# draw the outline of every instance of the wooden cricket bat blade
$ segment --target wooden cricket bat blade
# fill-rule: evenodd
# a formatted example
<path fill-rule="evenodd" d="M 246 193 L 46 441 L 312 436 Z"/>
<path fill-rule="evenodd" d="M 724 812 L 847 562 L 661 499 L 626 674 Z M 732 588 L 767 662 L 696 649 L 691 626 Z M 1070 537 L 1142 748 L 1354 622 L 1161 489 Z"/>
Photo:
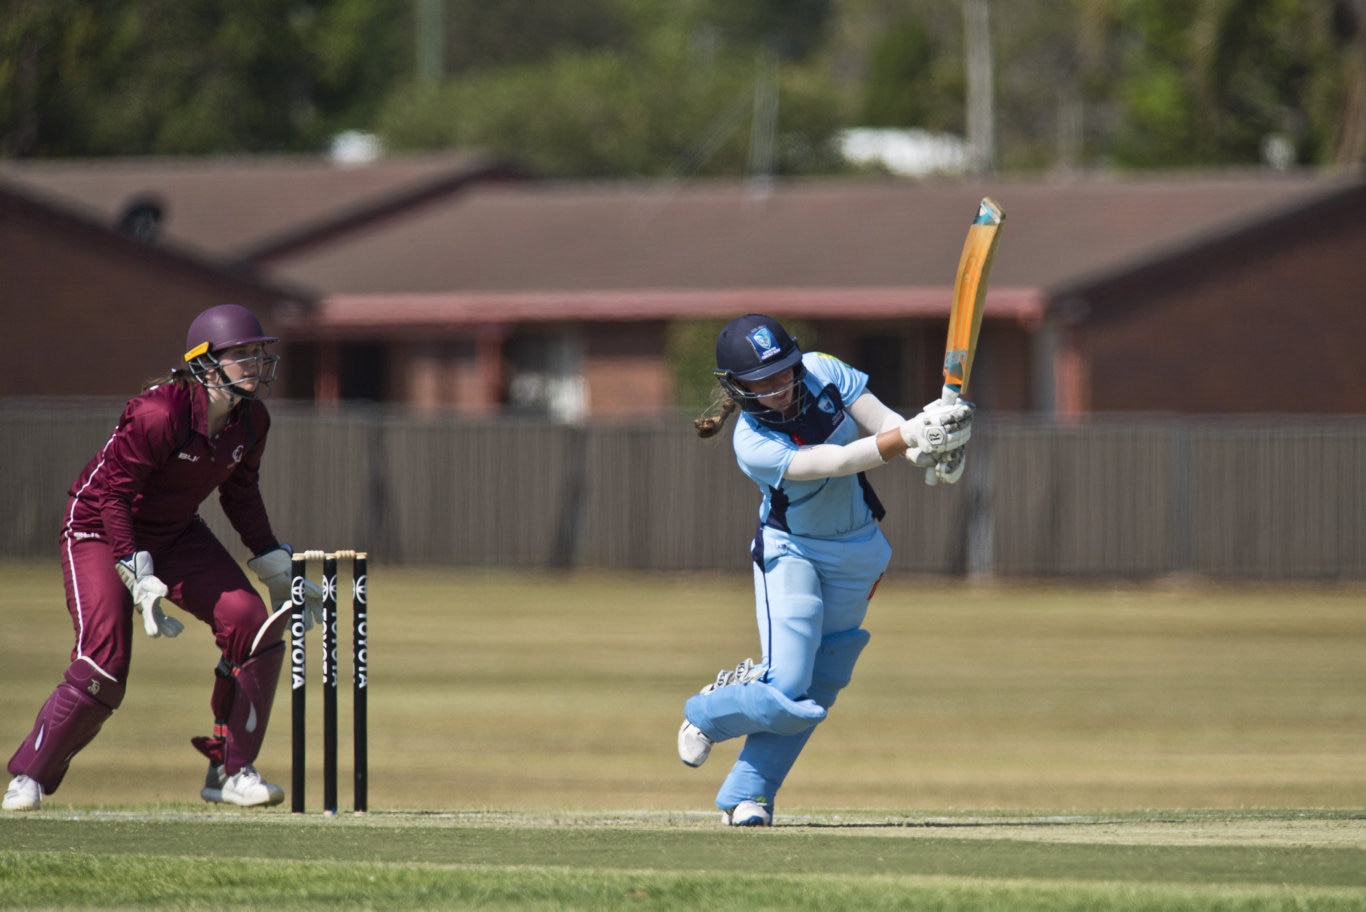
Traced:
<path fill-rule="evenodd" d="M 945 355 L 940 403 L 951 406 L 963 396 L 969 379 L 980 330 L 990 272 L 1004 218 L 1004 209 L 991 198 L 983 198 L 970 225 L 956 274 Z M 925 480 L 928 485 L 938 484 L 937 465 L 925 468 Z"/>
<path fill-rule="evenodd" d="M 970 375 L 981 324 L 991 268 L 1005 215 L 1003 208 L 991 198 L 983 198 L 970 225 L 956 273 L 944 363 L 941 400 L 948 405 L 964 394 Z"/>

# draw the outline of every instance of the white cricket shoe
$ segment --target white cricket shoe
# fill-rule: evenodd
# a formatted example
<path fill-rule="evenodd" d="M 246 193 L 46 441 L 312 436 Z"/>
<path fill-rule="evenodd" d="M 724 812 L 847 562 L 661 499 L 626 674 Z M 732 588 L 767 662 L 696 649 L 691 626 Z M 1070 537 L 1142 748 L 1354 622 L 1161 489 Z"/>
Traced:
<path fill-rule="evenodd" d="M 265 782 L 255 768 L 249 765 L 244 767 L 231 777 L 227 777 L 224 767 L 211 765 L 201 795 L 204 800 L 217 803 L 227 803 L 245 807 L 272 806 L 281 803 L 285 796 L 284 790 L 279 786 Z"/>
<path fill-rule="evenodd" d="M 3 809 L 9 811 L 31 811 L 40 809 L 43 793 L 42 786 L 35 780 L 23 774 L 13 777 L 5 793 L 3 801 Z"/>
<path fill-rule="evenodd" d="M 690 767 L 699 767 L 707 760 L 714 742 L 696 726 L 685 720 L 682 724 L 678 734 L 678 751 L 681 762 Z"/>
<path fill-rule="evenodd" d="M 219 803 L 223 802 L 222 787 L 227 778 L 225 768 L 221 765 L 216 765 L 210 761 L 206 775 L 204 786 L 201 790 L 201 799 L 210 802 Z"/>
<path fill-rule="evenodd" d="M 709 756 L 714 743 L 700 728 L 685 719 L 678 733 L 678 752 L 681 760 L 685 765 L 696 768 L 702 765 Z M 721 687 L 747 683 L 761 678 L 765 670 L 764 666 L 756 666 L 750 657 L 738 664 L 735 669 L 724 669 L 720 671 L 714 681 L 703 687 L 698 693 L 707 694 Z"/>
<path fill-rule="evenodd" d="M 772 816 L 770 812 L 761 801 L 745 800 L 728 810 L 722 811 L 722 819 L 727 826 L 738 827 L 767 827 L 772 825 Z"/>

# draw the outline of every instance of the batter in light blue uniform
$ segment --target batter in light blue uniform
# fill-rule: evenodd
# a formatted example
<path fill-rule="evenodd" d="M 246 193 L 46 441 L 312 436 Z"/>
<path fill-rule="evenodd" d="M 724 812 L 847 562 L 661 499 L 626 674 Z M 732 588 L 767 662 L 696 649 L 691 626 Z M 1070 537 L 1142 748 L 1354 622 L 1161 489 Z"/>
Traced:
<path fill-rule="evenodd" d="M 699 436 L 713 436 L 738 408 L 733 444 L 739 466 L 763 494 L 752 552 L 762 663 L 743 662 L 687 700 L 677 742 L 681 760 L 689 766 L 701 766 L 715 742 L 745 736 L 745 744 L 715 799 L 727 825 L 771 826 L 775 797 L 808 739 L 850 680 L 855 665 L 870 636 L 862 627 L 870 599 L 892 554 L 878 524 L 884 512 L 864 473 L 899 456 L 950 484 L 960 477 L 974 409 L 969 403 L 932 404 L 908 422 L 867 391 L 867 375 L 828 355 L 803 352 L 777 320 L 753 313 L 733 320 L 718 336 L 716 376 L 724 394 L 719 413 L 697 420 Z"/>

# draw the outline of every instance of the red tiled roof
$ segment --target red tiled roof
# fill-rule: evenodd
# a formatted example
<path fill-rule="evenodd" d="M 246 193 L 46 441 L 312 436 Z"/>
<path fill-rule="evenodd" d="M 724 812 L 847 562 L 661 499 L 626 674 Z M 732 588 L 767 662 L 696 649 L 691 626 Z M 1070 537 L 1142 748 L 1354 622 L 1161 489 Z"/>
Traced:
<path fill-rule="evenodd" d="M 246 271 L 225 268 L 223 263 L 199 250 L 173 243 L 150 244 L 117 232 L 101 220 L 91 220 L 89 210 L 35 194 L 30 186 L 9 181 L 0 173 L 0 222 L 7 216 L 46 225 L 66 238 L 68 244 L 86 249 L 97 247 L 113 251 L 116 256 L 145 261 L 151 268 L 193 273 L 201 280 L 223 287 L 229 293 L 248 293 L 254 297 L 275 298 L 289 310 L 314 299 L 313 291 L 267 275 L 256 275 Z"/>
<path fill-rule="evenodd" d="M 740 182 L 700 182 L 679 186 L 655 182 L 491 184 L 274 264 L 281 274 L 334 297 L 650 289 L 933 288 L 951 285 L 966 229 L 981 196 L 993 196 L 1008 214 L 992 285 L 1046 290 L 1146 261 L 1338 192 L 1357 180 L 1257 174 L 1235 176 L 1057 181 L 998 180 L 930 183 L 835 180 L 777 182 L 768 196 L 752 196 Z"/>
<path fill-rule="evenodd" d="M 692 310 L 724 299 L 730 312 L 750 300 L 822 300 L 838 291 L 841 306 L 849 306 L 851 289 L 867 289 L 858 300 L 894 300 L 903 313 L 931 293 L 935 309 L 945 305 L 968 223 L 981 196 L 992 195 L 1006 208 L 1007 219 L 992 278 L 992 307 L 1011 288 L 1032 300 L 1151 262 L 1361 185 L 1359 177 L 1259 172 L 1057 179 L 1003 179 L 913 182 L 887 179 L 780 180 L 758 195 L 740 181 L 465 182 L 484 165 L 476 155 L 386 159 L 365 166 L 335 166 L 318 157 L 0 163 L 0 175 L 84 206 L 111 221 L 132 195 L 153 191 L 168 204 L 167 243 L 210 251 L 221 261 L 254 252 L 264 273 L 320 292 L 338 320 L 369 307 L 369 318 L 430 322 L 439 306 L 445 323 L 498 313 L 532 320 L 619 313 L 686 302 Z"/>
<path fill-rule="evenodd" d="M 112 225 L 129 202 L 143 196 L 156 196 L 164 205 L 163 233 L 175 242 L 226 258 L 257 247 L 268 239 L 314 225 L 488 165 L 486 158 L 468 154 L 386 158 L 370 164 L 340 165 L 318 156 L 94 159 L 86 160 L 0 160 L 0 178 L 7 178 L 83 210 L 88 217 Z"/>

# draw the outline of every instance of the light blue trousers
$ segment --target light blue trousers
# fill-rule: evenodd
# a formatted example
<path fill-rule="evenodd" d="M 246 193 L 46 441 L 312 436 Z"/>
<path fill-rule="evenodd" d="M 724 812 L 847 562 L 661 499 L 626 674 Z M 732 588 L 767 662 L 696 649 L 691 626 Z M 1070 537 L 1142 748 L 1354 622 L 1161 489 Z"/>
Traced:
<path fill-rule="evenodd" d="M 766 672 L 763 683 L 727 687 L 688 699 L 684 715 L 707 734 L 728 737 L 726 720 L 747 712 L 753 720 L 738 759 L 718 792 L 716 804 L 726 810 L 745 800 L 761 800 L 771 809 L 776 795 L 823 713 L 808 712 L 813 718 L 803 724 L 784 714 L 780 724 L 752 708 L 766 702 L 739 691 L 770 686 L 786 698 L 809 708 L 812 701 L 828 710 L 840 690 L 849 683 L 855 661 L 869 638 L 862 626 L 872 592 L 890 560 L 891 549 L 876 522 L 839 540 L 805 538 L 763 527 L 762 551 L 755 550 L 756 617 Z"/>

